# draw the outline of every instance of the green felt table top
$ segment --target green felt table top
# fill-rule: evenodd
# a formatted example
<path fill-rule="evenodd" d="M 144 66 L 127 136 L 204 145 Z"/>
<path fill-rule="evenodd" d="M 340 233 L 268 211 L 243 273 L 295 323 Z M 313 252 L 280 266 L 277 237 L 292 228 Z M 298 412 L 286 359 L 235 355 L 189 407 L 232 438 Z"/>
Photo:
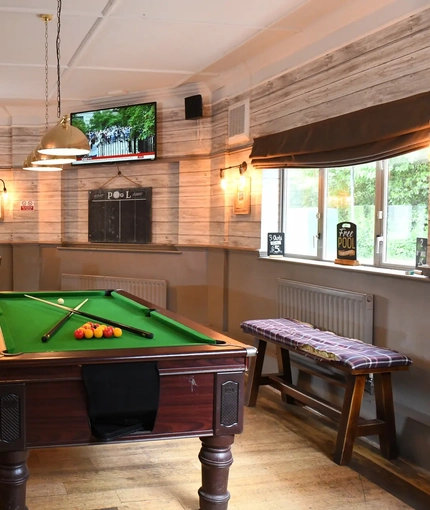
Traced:
<path fill-rule="evenodd" d="M 93 350 L 152 347 L 172 347 L 188 345 L 215 344 L 215 340 L 182 324 L 144 306 L 114 291 L 109 294 L 97 290 L 86 291 L 31 292 L 27 293 L 15 292 L 0 292 L 0 327 L 8 353 L 37 353 L 48 352 Z M 28 298 L 25 293 L 56 304 L 59 298 L 64 298 L 64 306 L 74 308 L 87 298 L 88 300 L 79 310 L 88 313 L 153 333 L 154 338 L 148 339 L 123 329 L 122 337 L 117 338 L 83 339 L 78 341 L 74 336 L 74 331 L 88 321 L 95 322 L 94 320 L 75 314 L 54 334 L 48 342 L 42 342 L 41 338 L 66 315 L 68 311 Z"/>

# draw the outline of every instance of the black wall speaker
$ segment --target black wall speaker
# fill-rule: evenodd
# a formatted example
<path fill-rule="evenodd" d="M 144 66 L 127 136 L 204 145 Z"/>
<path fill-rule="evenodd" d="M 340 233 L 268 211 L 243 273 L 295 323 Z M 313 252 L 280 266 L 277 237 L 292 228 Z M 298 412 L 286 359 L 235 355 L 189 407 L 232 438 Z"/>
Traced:
<path fill-rule="evenodd" d="M 195 96 L 185 97 L 185 120 L 192 119 L 201 118 L 203 115 L 203 110 L 202 95 L 193 95 Z"/>

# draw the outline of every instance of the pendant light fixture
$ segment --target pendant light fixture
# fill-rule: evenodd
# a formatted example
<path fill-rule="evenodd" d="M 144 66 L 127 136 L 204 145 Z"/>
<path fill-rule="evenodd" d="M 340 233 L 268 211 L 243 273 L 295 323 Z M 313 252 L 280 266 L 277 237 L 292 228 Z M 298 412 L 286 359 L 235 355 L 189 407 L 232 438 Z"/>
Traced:
<path fill-rule="evenodd" d="M 49 163 L 47 162 L 41 166 L 40 164 L 36 165 L 35 163 L 41 161 L 40 154 L 36 149 L 30 153 L 25 160 L 23 166 L 23 170 L 38 171 L 62 171 L 62 166 L 55 166 L 63 163 L 57 163 L 55 159 L 51 156 L 45 156 L 49 159 Z"/>
<path fill-rule="evenodd" d="M 38 147 L 28 155 L 24 162 L 23 167 L 24 170 L 39 171 L 61 171 L 62 169 L 61 165 L 71 163 L 75 158 L 71 158 L 67 159 L 44 155 L 38 153 Z M 45 132 L 47 132 L 49 127 L 49 101 L 48 96 L 49 92 L 48 81 L 48 22 L 51 21 L 53 16 L 49 14 L 41 14 L 39 17 L 44 21 L 45 25 Z"/>
<path fill-rule="evenodd" d="M 67 115 L 61 116 L 61 81 L 60 58 L 60 41 L 62 0 L 57 0 L 57 32 L 56 45 L 57 67 L 57 110 L 58 124 L 44 135 L 38 148 L 38 153 L 56 156 L 79 156 L 88 154 L 90 151 L 89 142 L 85 134 L 77 128 L 71 125 Z"/>

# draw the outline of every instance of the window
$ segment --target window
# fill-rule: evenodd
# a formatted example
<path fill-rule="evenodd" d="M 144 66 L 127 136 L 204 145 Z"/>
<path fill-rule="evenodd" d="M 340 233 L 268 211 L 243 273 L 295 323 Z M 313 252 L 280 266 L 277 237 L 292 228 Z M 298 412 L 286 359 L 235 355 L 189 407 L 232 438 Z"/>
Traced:
<path fill-rule="evenodd" d="M 398 265 L 415 265 L 416 238 L 428 238 L 429 188 L 429 164 L 424 150 L 382 162 L 383 163 L 384 189 L 383 207 L 385 211 L 382 236 L 386 240 L 383 244 L 383 262 Z"/>
<path fill-rule="evenodd" d="M 326 185 L 324 215 L 324 229 L 326 241 L 323 245 L 324 260 L 335 260 L 337 252 L 337 223 L 351 221 L 357 225 L 357 252 L 361 263 L 373 264 L 373 252 L 375 233 L 376 164 L 351 167 L 328 169 L 324 171 Z"/>
<path fill-rule="evenodd" d="M 357 226 L 357 258 L 361 264 L 392 267 L 415 267 L 416 244 L 418 238 L 428 238 L 429 190 L 429 164 L 426 150 L 419 150 L 399 157 L 367 164 L 338 168 L 310 169 L 296 169 L 288 168 L 277 171 L 279 178 L 274 180 L 274 170 L 263 170 L 262 223 L 262 248 L 264 252 L 267 241 L 265 226 L 270 225 L 270 231 L 283 231 L 285 235 L 285 256 L 332 261 L 336 258 L 337 246 L 336 225 L 341 222 L 354 222 Z M 274 183 L 276 183 L 279 197 L 274 200 Z M 263 185 L 270 175 L 271 186 Z"/>

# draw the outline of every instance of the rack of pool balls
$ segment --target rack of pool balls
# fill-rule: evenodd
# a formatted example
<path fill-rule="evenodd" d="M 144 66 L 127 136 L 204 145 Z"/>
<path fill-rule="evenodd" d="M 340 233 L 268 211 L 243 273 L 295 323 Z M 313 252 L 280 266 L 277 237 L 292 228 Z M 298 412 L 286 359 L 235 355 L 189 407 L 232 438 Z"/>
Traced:
<path fill-rule="evenodd" d="M 87 322 L 80 327 L 74 331 L 74 337 L 79 340 L 83 339 L 102 338 L 120 337 L 122 334 L 121 328 L 97 323 Z"/>

